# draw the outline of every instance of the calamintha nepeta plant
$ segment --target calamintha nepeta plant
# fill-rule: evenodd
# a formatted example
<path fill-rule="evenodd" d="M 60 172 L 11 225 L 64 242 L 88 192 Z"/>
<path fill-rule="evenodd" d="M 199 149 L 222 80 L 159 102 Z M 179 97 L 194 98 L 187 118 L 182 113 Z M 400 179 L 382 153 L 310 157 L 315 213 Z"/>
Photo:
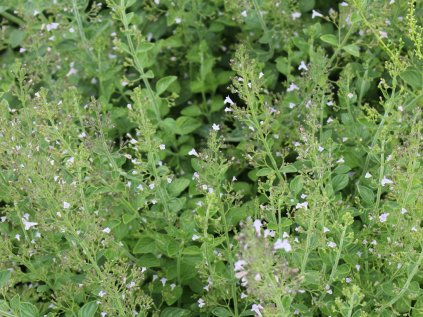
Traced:
<path fill-rule="evenodd" d="M 262 0 L 243 1 L 155 0 L 66 1 L 8 2 L 1 4 L 0 137 L 0 316 L 167 316 L 345 316 L 423 316 L 422 236 L 421 109 L 422 102 L 421 3 L 414 1 L 284 1 Z"/>

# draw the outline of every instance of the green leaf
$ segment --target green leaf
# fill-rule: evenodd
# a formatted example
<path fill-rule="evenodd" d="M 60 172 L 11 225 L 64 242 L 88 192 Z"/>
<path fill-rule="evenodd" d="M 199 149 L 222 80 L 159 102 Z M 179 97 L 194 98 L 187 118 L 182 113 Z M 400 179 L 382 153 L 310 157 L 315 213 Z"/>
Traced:
<path fill-rule="evenodd" d="M 11 275 L 11 271 L 7 270 L 2 270 L 4 271 L 0 271 L 0 288 L 1 288 L 5 287 L 10 279 Z"/>
<path fill-rule="evenodd" d="M 356 57 L 359 57 L 360 55 L 359 47 L 358 46 L 354 44 L 350 44 L 341 48 L 346 51 L 348 53 Z"/>
<path fill-rule="evenodd" d="M 189 310 L 181 308 L 171 307 L 167 307 L 169 308 L 166 308 L 161 312 L 160 317 L 187 317 L 192 316 L 192 312 Z"/>
<path fill-rule="evenodd" d="M 294 194 L 295 195 L 299 194 L 301 192 L 303 185 L 302 181 L 302 177 L 299 175 L 300 176 L 296 176 L 290 183 L 290 189 Z"/>
<path fill-rule="evenodd" d="M 280 168 L 280 172 L 283 173 L 294 173 L 298 171 L 296 167 L 294 165 L 290 164 L 288 165 L 286 165 Z"/>
<path fill-rule="evenodd" d="M 173 180 L 172 183 L 171 183 L 168 188 L 169 194 L 175 197 L 179 196 L 179 194 L 183 191 L 189 186 L 190 182 L 190 180 L 185 178 L 180 178 Z"/>
<path fill-rule="evenodd" d="M 408 84 L 413 87 L 419 89 L 423 88 L 423 72 L 418 70 L 415 68 L 409 68 L 407 69 L 401 73 L 400 77 Z"/>
<path fill-rule="evenodd" d="M 162 294 L 164 299 L 165 299 L 166 304 L 170 306 L 174 304 L 182 295 L 183 291 L 181 286 L 178 285 L 172 290 L 170 287 L 163 290 Z"/>
<path fill-rule="evenodd" d="M 285 57 L 279 57 L 275 60 L 276 64 L 276 67 L 279 72 L 285 75 L 291 74 L 290 73 L 290 65 L 288 65 L 288 59 Z"/>
<path fill-rule="evenodd" d="M 365 186 L 359 185 L 357 187 L 360 197 L 364 200 L 363 201 L 368 204 L 372 204 L 374 202 L 375 196 L 375 195 L 371 189 Z"/>
<path fill-rule="evenodd" d="M 215 316 L 222 317 L 230 317 L 234 315 L 227 309 L 223 307 L 216 307 L 212 310 L 212 314 Z"/>
<path fill-rule="evenodd" d="M 178 78 L 175 76 L 167 76 L 158 80 L 156 84 L 156 91 L 158 95 L 160 95 L 168 89 L 168 87 Z"/>
<path fill-rule="evenodd" d="M 96 303 L 96 301 L 92 301 L 87 303 L 82 307 L 80 309 L 78 312 L 78 317 L 94 317 L 96 312 L 98 308 L 98 306 Z"/>
<path fill-rule="evenodd" d="M 154 253 L 155 253 L 157 249 L 156 247 L 155 240 L 152 238 L 147 236 L 144 236 L 140 237 L 134 247 L 133 252 L 135 254 Z"/>
<path fill-rule="evenodd" d="M 147 42 L 142 43 L 136 50 L 137 54 L 140 53 L 144 53 L 149 51 L 154 48 L 155 44 L 153 43 Z"/>
<path fill-rule="evenodd" d="M 180 116 L 176 121 L 176 132 L 181 135 L 183 135 L 190 134 L 201 126 L 201 122 L 199 119 L 185 116 Z"/>
<path fill-rule="evenodd" d="M 267 168 L 263 168 L 257 171 L 256 176 L 259 177 L 266 176 L 272 173 L 273 173 L 273 169 L 269 168 L 265 167 Z"/>
<path fill-rule="evenodd" d="M 324 42 L 330 44 L 337 47 L 339 42 L 338 43 L 338 39 L 335 35 L 331 34 L 326 34 L 324 35 L 323 35 L 319 38 Z"/>
<path fill-rule="evenodd" d="M 342 174 L 338 175 L 337 174 L 334 178 L 333 176 L 332 183 L 333 189 L 335 192 L 343 189 L 348 185 L 349 179 L 348 175 L 346 174 Z"/>
<path fill-rule="evenodd" d="M 22 317 L 37 317 L 39 316 L 39 312 L 37 308 L 37 307 L 30 303 L 26 302 L 21 302 L 20 305 L 20 312 L 19 316 Z"/>

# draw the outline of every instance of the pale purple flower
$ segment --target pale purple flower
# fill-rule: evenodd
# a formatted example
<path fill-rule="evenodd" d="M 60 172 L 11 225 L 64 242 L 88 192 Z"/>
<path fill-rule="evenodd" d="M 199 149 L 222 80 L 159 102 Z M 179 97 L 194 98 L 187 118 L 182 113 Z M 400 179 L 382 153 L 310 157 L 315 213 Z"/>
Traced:
<path fill-rule="evenodd" d="M 387 184 L 393 184 L 393 181 L 389 179 L 384 176 L 381 182 L 381 185 L 384 186 Z"/>
<path fill-rule="evenodd" d="M 320 13 L 314 10 L 312 10 L 312 19 L 314 19 L 316 17 L 322 17 L 324 16 Z"/>
<path fill-rule="evenodd" d="M 261 230 L 262 224 L 261 220 L 257 219 L 256 219 L 253 224 L 254 227 L 256 232 L 257 236 L 260 236 L 261 234 Z"/>
<path fill-rule="evenodd" d="M 385 222 L 386 222 L 389 215 L 389 213 L 382 213 L 379 217 L 380 222 L 384 223 Z"/>
<path fill-rule="evenodd" d="M 253 304 L 251 310 L 252 311 L 256 313 L 259 317 L 262 317 L 261 310 L 263 310 L 264 309 L 262 305 L 258 304 Z"/>
<path fill-rule="evenodd" d="M 229 96 L 227 96 L 224 101 L 224 104 L 228 104 L 227 103 L 231 105 L 234 105 L 235 104 L 231 99 Z"/>
<path fill-rule="evenodd" d="M 275 243 L 273 247 L 275 251 L 276 250 L 282 249 L 285 250 L 286 252 L 290 252 L 292 249 L 292 247 L 289 242 L 288 239 L 283 239 L 285 240 L 278 239 Z"/>

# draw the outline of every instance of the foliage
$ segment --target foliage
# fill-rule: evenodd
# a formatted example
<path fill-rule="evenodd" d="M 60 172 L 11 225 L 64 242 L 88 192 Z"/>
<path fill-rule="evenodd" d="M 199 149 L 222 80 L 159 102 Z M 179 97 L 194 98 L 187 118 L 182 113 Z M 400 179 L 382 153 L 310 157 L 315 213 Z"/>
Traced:
<path fill-rule="evenodd" d="M 422 7 L 418 1 L 392 1 L 236 0 L 137 0 L 0 1 L 1 30 L 0 111 L 0 316 L 236 316 L 423 316 L 422 231 L 423 204 L 421 160 L 423 86 Z"/>

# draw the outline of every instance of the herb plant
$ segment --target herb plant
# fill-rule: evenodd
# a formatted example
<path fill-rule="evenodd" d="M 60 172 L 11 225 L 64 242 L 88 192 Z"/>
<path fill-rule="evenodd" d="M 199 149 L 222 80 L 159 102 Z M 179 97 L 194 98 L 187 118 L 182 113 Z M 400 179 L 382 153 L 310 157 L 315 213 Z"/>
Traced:
<path fill-rule="evenodd" d="M 305 0 L 73 0 L 0 1 L 0 98 L 0 316 L 13 317 L 28 316 L 154 316 L 158 317 L 325 316 L 359 317 L 370 316 L 423 316 L 423 194 L 421 161 L 423 88 L 422 3 L 418 1 L 349 0 L 345 2 Z"/>

